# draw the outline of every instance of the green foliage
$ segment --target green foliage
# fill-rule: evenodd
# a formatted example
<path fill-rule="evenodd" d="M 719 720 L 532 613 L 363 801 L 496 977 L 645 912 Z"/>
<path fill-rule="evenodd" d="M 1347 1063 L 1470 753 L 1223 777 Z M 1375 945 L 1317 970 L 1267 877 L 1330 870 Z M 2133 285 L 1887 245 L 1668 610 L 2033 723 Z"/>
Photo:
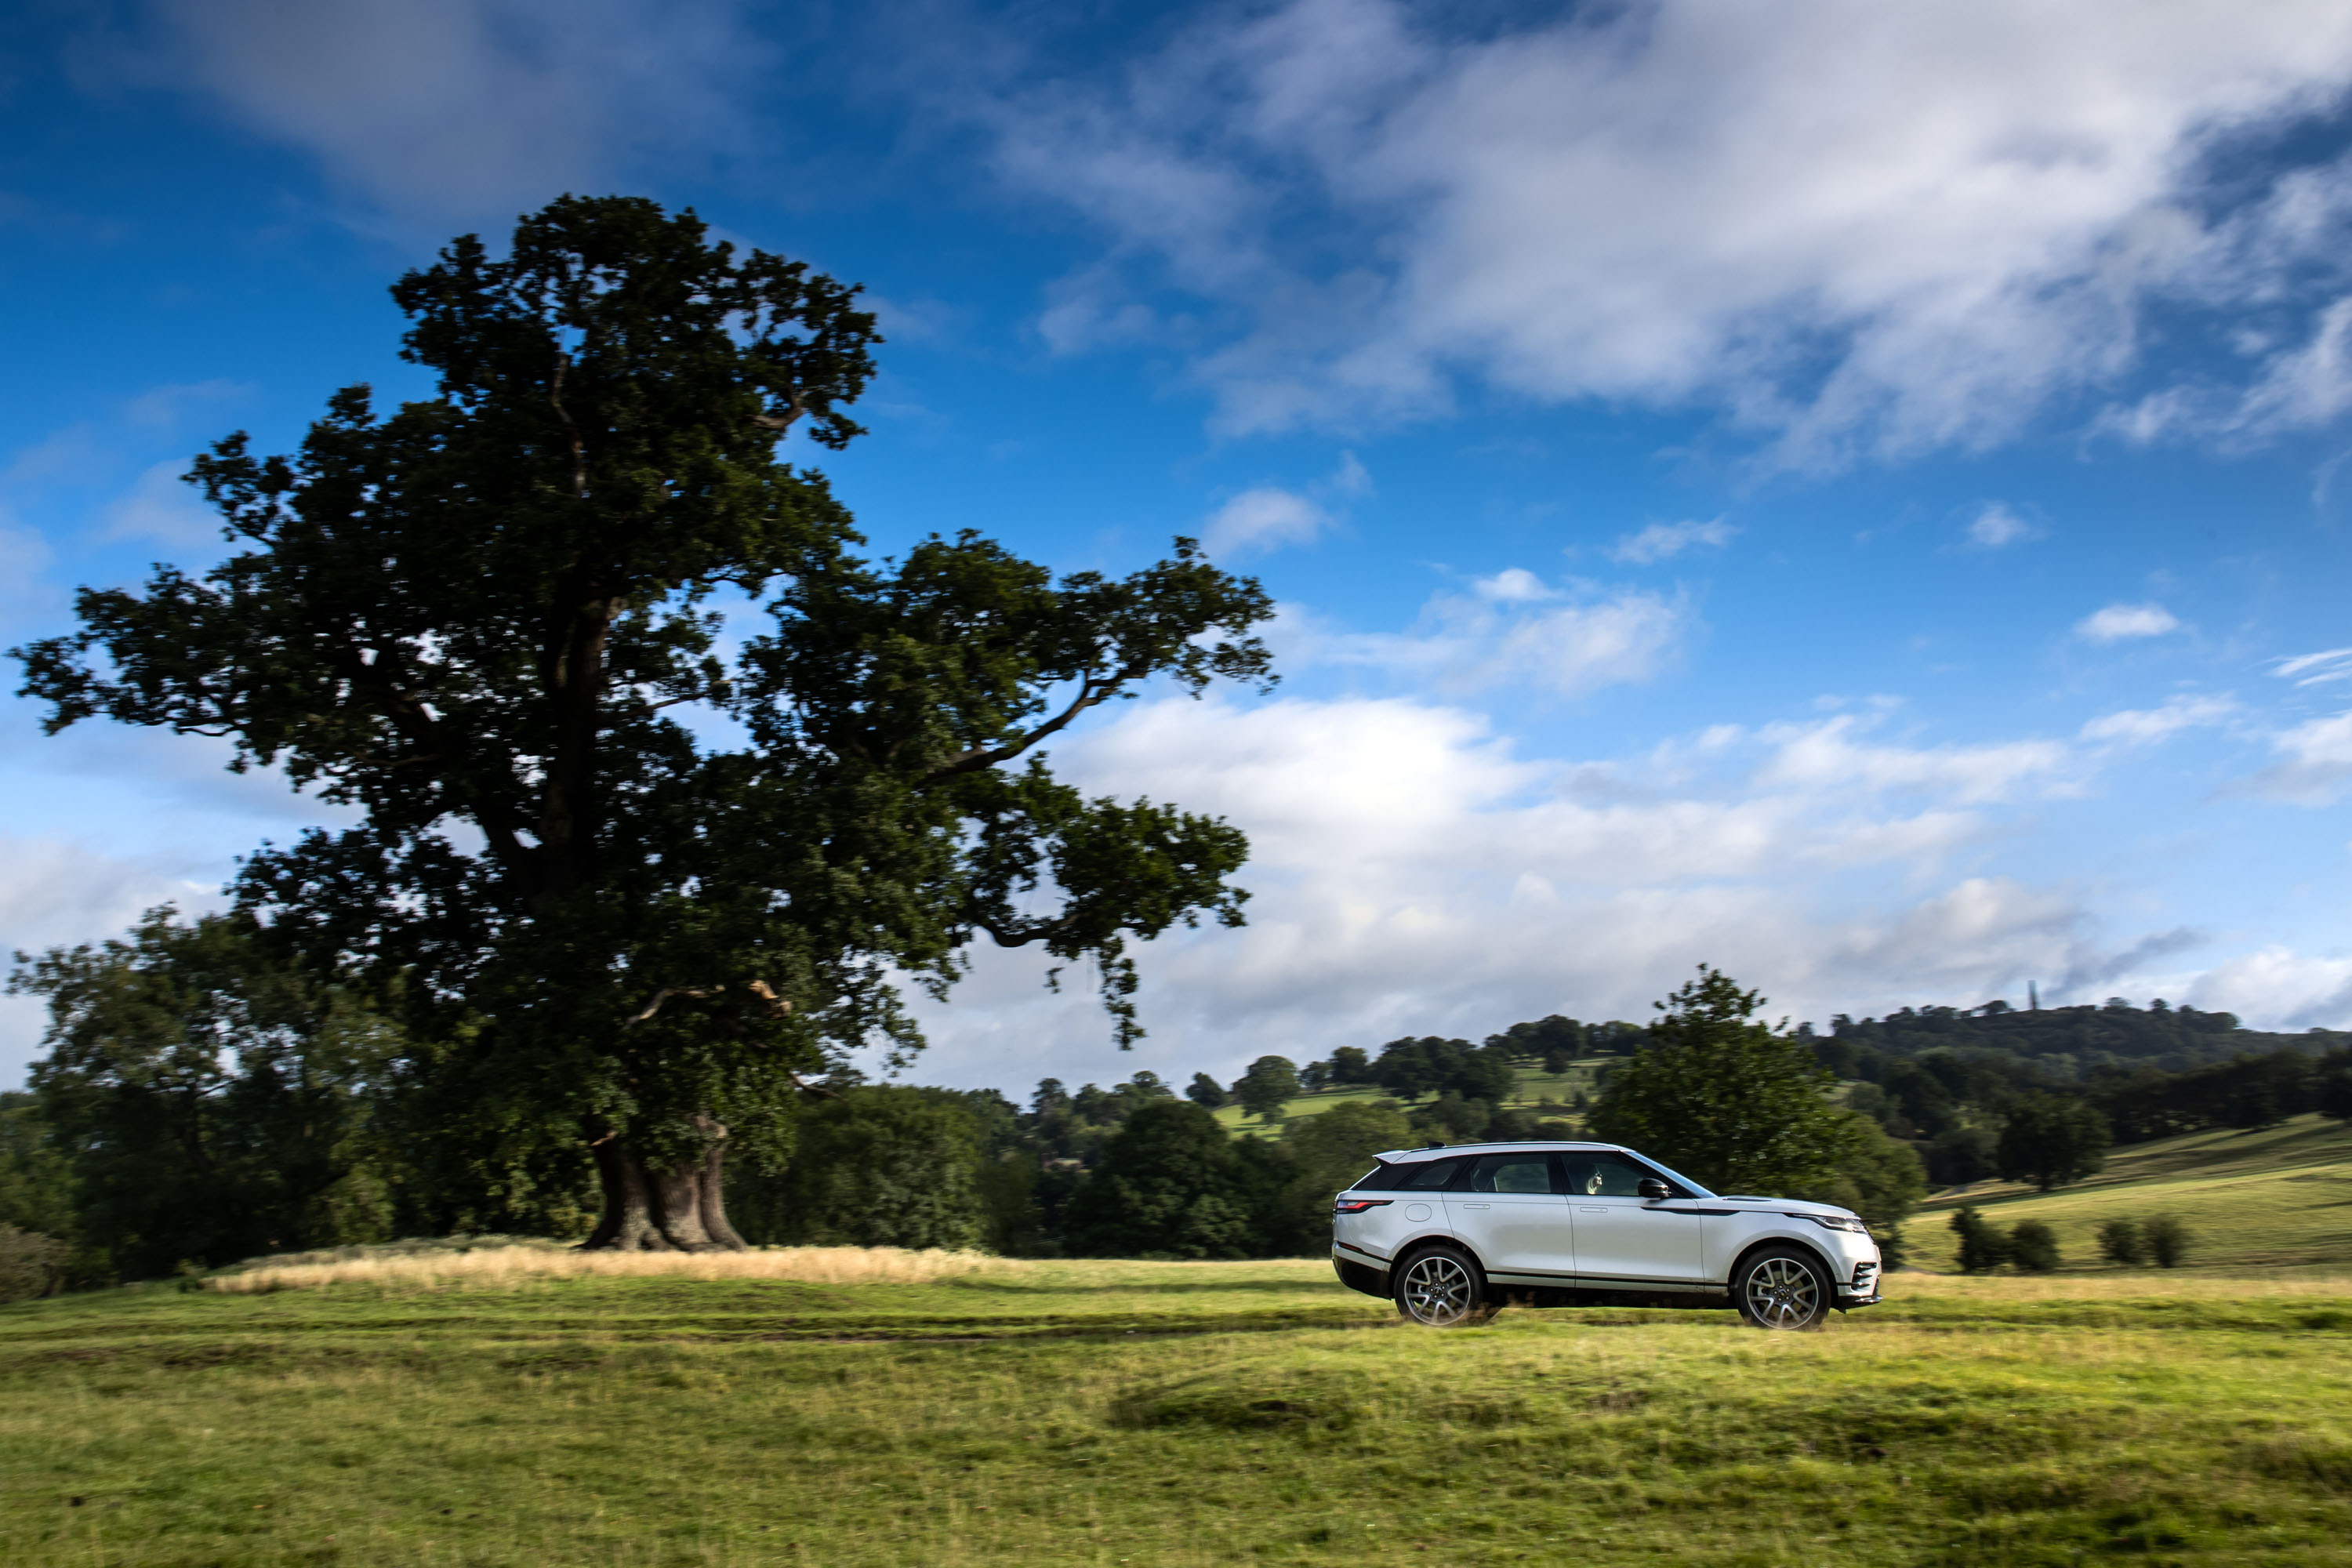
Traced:
<path fill-rule="evenodd" d="M 2322 1114 L 2336 1121 L 2352 1123 L 2352 1060 L 2347 1060 L 2332 1067 L 2320 1079 L 2315 1096 L 2315 1108 Z"/>
<path fill-rule="evenodd" d="M 2103 1222 L 2097 1226 L 2095 1234 L 2101 1257 L 2106 1261 L 2127 1267 L 2138 1267 L 2148 1260 L 2147 1242 L 2140 1223 L 2129 1217 L 2116 1217 Z"/>
<path fill-rule="evenodd" d="M 1385 1044 L 1372 1068 L 1373 1080 L 1392 1094 L 1408 1099 L 1451 1092 L 1459 1100 L 1497 1102 L 1510 1096 L 1516 1082 L 1511 1047 L 1498 1038 L 1476 1048 L 1465 1040 L 1430 1037 L 1402 1038 Z"/>
<path fill-rule="evenodd" d="M 184 924 L 168 907 L 151 912 L 126 940 L 53 951 L 18 964 L 9 988 L 43 998 L 50 1010 L 46 1055 L 31 1070 L 36 1107 L 42 1136 L 20 1121 L 12 1131 L 11 1182 L 43 1181 L 47 1196 L 11 1205 L 57 1234 L 81 1238 L 105 1270 L 130 1279 L 167 1275 L 184 1259 L 214 1266 L 265 1251 L 379 1239 L 391 1234 L 398 1198 L 386 1179 L 380 1131 L 371 1124 L 371 1102 L 402 1043 L 396 1030 L 347 987 L 320 981 L 270 952 L 248 916 L 218 914 Z"/>
<path fill-rule="evenodd" d="M 34 1094 L 0 1090 L 0 1223 L 56 1237 L 72 1237 L 78 1228 L 77 1200 L 72 1160 L 56 1141 Z"/>
<path fill-rule="evenodd" d="M 795 1146 L 781 1174 L 730 1171 L 728 1190 L 729 1217 L 746 1239 L 755 1244 L 971 1248 L 989 1241 L 981 1130 L 971 1110 L 950 1091 L 888 1086 L 859 1086 L 806 1105 L 797 1118 Z"/>
<path fill-rule="evenodd" d="M 1545 1072 L 1555 1075 L 1566 1072 L 1575 1058 L 1586 1053 L 1587 1045 L 1586 1027 L 1576 1019 L 1553 1014 L 1539 1020 L 1517 1023 L 1486 1040 L 1489 1046 L 1500 1046 L 1517 1058 L 1538 1059 Z"/>
<path fill-rule="evenodd" d="M 1191 1258 L 1244 1258 L 1268 1249 L 1261 1232 L 1261 1211 L 1269 1202 L 1268 1179 L 1287 1177 L 1291 1173 L 1246 1161 L 1209 1110 L 1187 1101 L 1168 1100 L 1148 1104 L 1134 1111 L 1105 1146 L 1100 1163 L 1069 1202 L 1066 1218 L 1068 1247 L 1076 1256 Z"/>
<path fill-rule="evenodd" d="M 1185 1092 L 1185 1098 L 1192 1102 L 1213 1111 L 1229 1102 L 1232 1097 L 1222 1084 L 1206 1072 L 1196 1072 Z"/>
<path fill-rule="evenodd" d="M 36 1299 L 56 1294 L 66 1283 L 70 1249 L 64 1240 L 0 1221 L 0 1304 Z"/>
<path fill-rule="evenodd" d="M 1392 1100 L 1347 1101 L 1318 1113 L 1293 1119 L 1285 1125 L 1282 1142 L 1298 1169 L 1288 1200 L 1303 1235 L 1313 1236 L 1319 1230 L 1328 1241 L 1331 1199 L 1372 1167 L 1374 1154 L 1411 1145 L 1413 1132 L 1402 1110 Z"/>
<path fill-rule="evenodd" d="M 639 199 L 565 197 L 521 221 L 503 258 L 467 236 L 393 290 L 411 321 L 403 353 L 436 378 L 431 396 L 380 413 L 364 386 L 337 392 L 294 456 L 257 457 L 241 434 L 216 444 L 193 472 L 238 549 L 200 578 L 160 568 L 142 591 L 84 589 L 78 631 L 17 650 L 52 731 L 91 717 L 228 737 L 236 768 L 268 763 L 362 820 L 249 857 L 236 891 L 320 972 L 354 963 L 409 1025 L 416 1123 L 467 1161 L 554 1189 L 585 1142 L 677 1169 L 730 1128 L 740 1145 L 778 1136 L 801 1079 L 871 1039 L 919 1044 L 892 977 L 945 990 L 978 936 L 1096 966 L 1122 1045 L 1137 1037 L 1129 944 L 1205 917 L 1239 923 L 1244 837 L 1226 824 L 1152 803 L 1089 798 L 1055 779 L 1033 749 L 1090 710 L 1160 677 L 1196 695 L 1213 678 L 1265 679 L 1264 591 L 1210 565 L 1192 542 L 1129 578 L 1051 574 L 971 533 L 929 538 L 876 565 L 823 478 L 778 458 L 788 430 L 835 449 L 859 432 L 845 412 L 871 377 L 875 324 L 848 288 L 774 256 L 711 242 L 701 221 Z M 724 640 L 710 600 L 721 591 L 751 596 L 766 625 Z M 723 715 L 728 725 L 688 726 L 673 710 Z"/>
<path fill-rule="evenodd" d="M 2047 1273 L 2059 1268 L 2061 1260 L 2057 1236 L 2049 1225 L 2038 1219 L 2029 1218 L 2020 1221 L 2011 1228 L 2009 1238 L 2009 1255 L 2011 1262 L 2022 1272 Z"/>
<path fill-rule="evenodd" d="M 2021 1098 L 2011 1106 L 1997 1145 L 1997 1171 L 2004 1180 L 2030 1180 L 2042 1192 L 2079 1181 L 2101 1169 L 2111 1139 L 2105 1118 L 2084 1101 L 2033 1093 Z"/>
<path fill-rule="evenodd" d="M 2011 1260 L 2011 1236 L 2004 1230 L 1985 1218 L 1973 1205 L 1964 1205 L 1953 1215 L 1948 1226 L 1958 1237 L 1958 1266 L 1963 1273 L 1985 1273 Z"/>
<path fill-rule="evenodd" d="M 1799 1191 L 1832 1180 L 1858 1147 L 1862 1134 L 1855 1118 L 1826 1098 L 1832 1080 L 1804 1042 L 1751 1020 L 1763 998 L 1703 964 L 1698 976 L 1657 1005 L 1663 1016 L 1651 1026 L 1649 1045 L 1611 1071 L 1591 1119 L 1594 1136 L 1636 1148 L 1722 1193 L 1770 1193 Z"/>
<path fill-rule="evenodd" d="M 1857 1114 L 1852 1148 L 1829 1179 L 1807 1186 L 1794 1194 L 1810 1200 L 1838 1205 L 1858 1214 L 1870 1225 L 1887 1268 L 1900 1268 L 1904 1260 L 1903 1226 L 1927 1191 L 1927 1176 L 1918 1153 L 1913 1146 L 1888 1137 L 1876 1124 Z"/>
<path fill-rule="evenodd" d="M 1300 1083 L 1294 1064 L 1285 1058 L 1270 1055 L 1258 1058 L 1232 1087 L 1232 1097 L 1248 1112 L 1264 1120 L 1274 1115 L 1282 1106 L 1300 1093 Z"/>
<path fill-rule="evenodd" d="M 2173 1215 L 2156 1215 L 2142 1222 L 2141 1230 L 2150 1259 L 2163 1268 L 2179 1268 L 2186 1259 L 2192 1237 L 2185 1225 Z"/>

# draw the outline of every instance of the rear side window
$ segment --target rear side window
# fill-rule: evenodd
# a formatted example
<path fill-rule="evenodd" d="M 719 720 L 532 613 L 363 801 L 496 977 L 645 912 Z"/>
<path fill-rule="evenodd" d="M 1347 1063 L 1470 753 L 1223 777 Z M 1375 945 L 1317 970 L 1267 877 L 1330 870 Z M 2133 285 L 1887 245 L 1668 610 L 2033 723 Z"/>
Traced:
<path fill-rule="evenodd" d="M 1547 1152 L 1517 1152 L 1478 1156 L 1469 1180 L 1468 1190 L 1484 1193 L 1549 1194 L 1555 1193 L 1552 1156 Z"/>
<path fill-rule="evenodd" d="M 1445 1189 L 1466 1162 L 1460 1158 L 1447 1158 L 1423 1162 L 1400 1163 L 1381 1166 L 1357 1183 L 1355 1190 L 1376 1191 L 1437 1191 Z"/>

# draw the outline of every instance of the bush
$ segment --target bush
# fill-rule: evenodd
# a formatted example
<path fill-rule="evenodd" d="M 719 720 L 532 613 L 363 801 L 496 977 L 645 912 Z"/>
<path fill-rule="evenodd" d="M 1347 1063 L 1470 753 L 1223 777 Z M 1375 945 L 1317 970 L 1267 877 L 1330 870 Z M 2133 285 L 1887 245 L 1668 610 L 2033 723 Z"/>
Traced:
<path fill-rule="evenodd" d="M 1963 1205 L 1953 1216 L 1949 1226 L 1959 1237 L 1958 1266 L 1964 1273 L 1983 1273 L 2000 1266 L 2010 1259 L 2011 1237 L 2001 1228 L 1984 1218 L 1973 1205 Z"/>
<path fill-rule="evenodd" d="M 2175 1217 L 2167 1215 L 2149 1218 L 2141 1225 L 2141 1231 L 2149 1258 L 2161 1268 L 2170 1268 L 2179 1266 L 2184 1260 L 2190 1243 L 2190 1237 L 2185 1226 Z"/>
<path fill-rule="evenodd" d="M 2097 1243 L 2102 1258 L 2110 1262 L 2127 1267 L 2141 1266 L 2148 1259 L 2147 1240 L 2138 1223 L 2126 1217 L 2104 1221 L 2096 1229 Z"/>
<path fill-rule="evenodd" d="M 2011 1262 L 2023 1272 L 2044 1273 L 2055 1270 L 2061 1265 L 2056 1234 L 2045 1222 L 2031 1218 L 2019 1222 L 2011 1230 L 2009 1240 Z"/>
<path fill-rule="evenodd" d="M 0 1222 L 0 1304 L 54 1295 L 62 1286 L 68 1249 L 64 1241 Z"/>

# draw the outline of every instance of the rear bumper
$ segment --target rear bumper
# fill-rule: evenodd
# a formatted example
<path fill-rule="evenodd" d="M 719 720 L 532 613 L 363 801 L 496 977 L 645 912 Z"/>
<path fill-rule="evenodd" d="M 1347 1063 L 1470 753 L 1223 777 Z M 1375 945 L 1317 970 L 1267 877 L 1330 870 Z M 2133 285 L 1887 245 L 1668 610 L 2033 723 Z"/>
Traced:
<path fill-rule="evenodd" d="M 1350 1289 L 1373 1297 L 1386 1299 L 1390 1294 L 1388 1270 L 1368 1257 L 1351 1257 L 1335 1247 L 1333 1259 L 1335 1271 L 1341 1283 Z"/>

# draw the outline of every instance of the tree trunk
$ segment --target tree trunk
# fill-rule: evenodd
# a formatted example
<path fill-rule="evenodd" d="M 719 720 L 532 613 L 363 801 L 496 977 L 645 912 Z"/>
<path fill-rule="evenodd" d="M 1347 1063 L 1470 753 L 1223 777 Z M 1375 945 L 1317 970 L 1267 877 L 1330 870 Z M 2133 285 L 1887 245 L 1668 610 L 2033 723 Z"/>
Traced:
<path fill-rule="evenodd" d="M 697 1117 L 698 1127 L 712 1137 L 702 1157 L 683 1165 L 665 1168 L 649 1165 L 637 1151 L 612 1136 L 593 1144 L 603 1194 L 603 1216 L 583 1250 L 664 1251 L 741 1251 L 748 1246 L 727 1220 L 723 1200 L 724 1127 L 708 1117 Z"/>

